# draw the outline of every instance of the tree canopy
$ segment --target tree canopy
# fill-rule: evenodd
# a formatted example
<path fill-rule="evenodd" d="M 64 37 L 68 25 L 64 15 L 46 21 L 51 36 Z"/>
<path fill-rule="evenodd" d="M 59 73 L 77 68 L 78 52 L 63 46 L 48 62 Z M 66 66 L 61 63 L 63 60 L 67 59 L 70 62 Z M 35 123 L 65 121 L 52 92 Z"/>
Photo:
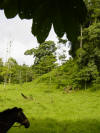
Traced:
<path fill-rule="evenodd" d="M 80 25 L 84 23 L 86 17 L 87 11 L 86 7 L 83 1 L 84 0 L 0 0 L 0 9 L 4 10 L 5 16 L 8 18 L 12 18 L 16 16 L 17 15 L 22 19 L 33 19 L 32 30 L 33 35 L 36 36 L 39 43 L 43 43 L 47 37 L 51 28 L 52 24 L 56 33 L 58 37 L 61 37 L 65 34 L 63 33 L 67 33 L 67 36 L 70 41 L 74 42 L 79 34 L 80 26 Z"/>
<path fill-rule="evenodd" d="M 55 64 L 56 60 L 56 57 L 55 52 L 57 48 L 56 47 L 55 43 L 52 41 L 45 41 L 45 42 L 39 45 L 39 47 L 34 49 L 33 47 L 32 49 L 25 51 L 25 53 L 23 54 L 28 55 L 33 55 L 34 59 L 35 57 L 34 63 L 32 67 L 34 71 L 35 75 L 38 75 L 36 74 L 40 75 L 50 72 L 52 69 L 56 67 L 56 62 Z"/>

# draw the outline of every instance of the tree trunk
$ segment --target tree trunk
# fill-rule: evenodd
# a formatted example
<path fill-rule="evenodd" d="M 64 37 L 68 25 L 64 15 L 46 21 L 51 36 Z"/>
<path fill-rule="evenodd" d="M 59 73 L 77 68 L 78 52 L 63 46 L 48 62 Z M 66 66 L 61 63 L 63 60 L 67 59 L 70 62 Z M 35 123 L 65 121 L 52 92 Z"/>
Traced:
<path fill-rule="evenodd" d="M 85 91 L 86 89 L 86 80 L 85 82 Z"/>
<path fill-rule="evenodd" d="M 82 35 L 83 30 L 82 25 L 81 26 L 80 32 L 81 36 L 80 43 L 80 48 L 82 48 L 82 45 L 83 41 L 82 43 L 83 38 L 82 40 L 83 34 Z"/>

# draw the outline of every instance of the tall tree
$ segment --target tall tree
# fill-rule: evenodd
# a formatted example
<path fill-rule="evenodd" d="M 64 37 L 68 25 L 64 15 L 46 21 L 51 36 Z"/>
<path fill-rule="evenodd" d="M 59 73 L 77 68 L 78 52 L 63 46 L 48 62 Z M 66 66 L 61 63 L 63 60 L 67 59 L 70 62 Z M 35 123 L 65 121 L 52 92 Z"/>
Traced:
<path fill-rule="evenodd" d="M 88 19 L 87 17 L 87 22 L 84 26 L 83 24 L 83 34 L 82 38 L 83 40 L 83 44 L 82 48 L 78 49 L 76 53 L 77 57 L 77 61 L 79 68 L 79 76 L 81 81 L 85 82 L 85 86 L 87 81 L 88 82 L 92 83 L 95 80 L 100 76 L 100 44 L 99 46 L 100 42 L 100 0 L 89 0 L 91 1 L 86 1 L 88 9 L 89 15 Z"/>
<path fill-rule="evenodd" d="M 36 73 L 41 75 L 46 73 L 50 71 L 56 66 L 55 61 L 56 63 L 56 57 L 54 53 L 55 53 L 56 49 L 55 43 L 52 41 L 47 41 L 43 43 L 39 45 L 40 46 L 36 49 L 33 49 L 35 48 L 26 51 L 25 54 L 26 55 L 33 55 L 33 56 L 35 59 L 34 63 L 33 68 L 35 72 Z"/>
<path fill-rule="evenodd" d="M 3 62 L 1 57 L 0 59 L 0 82 L 3 82 L 4 79 L 2 74 L 3 68 Z"/>

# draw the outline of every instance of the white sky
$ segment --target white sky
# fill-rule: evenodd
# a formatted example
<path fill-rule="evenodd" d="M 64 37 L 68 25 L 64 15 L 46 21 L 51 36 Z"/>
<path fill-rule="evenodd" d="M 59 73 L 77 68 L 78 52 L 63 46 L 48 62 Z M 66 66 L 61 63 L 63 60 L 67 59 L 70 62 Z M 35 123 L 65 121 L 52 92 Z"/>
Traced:
<path fill-rule="evenodd" d="M 6 19 L 5 15 L 4 15 L 3 11 L 0 10 L 0 58 L 3 58 L 3 61 L 7 61 L 8 56 L 9 57 L 13 57 L 18 63 L 22 65 L 24 62 L 27 65 L 32 65 L 34 60 L 32 56 L 25 56 L 24 53 L 27 49 L 30 49 L 34 47 L 38 46 L 37 39 L 33 36 L 31 32 L 32 20 L 21 20 L 17 15 L 15 18 L 11 19 Z M 51 40 L 55 42 L 57 42 L 57 38 L 55 32 L 54 34 L 53 27 L 52 29 L 47 39 L 47 40 Z M 11 43 L 11 48 L 10 46 Z"/>

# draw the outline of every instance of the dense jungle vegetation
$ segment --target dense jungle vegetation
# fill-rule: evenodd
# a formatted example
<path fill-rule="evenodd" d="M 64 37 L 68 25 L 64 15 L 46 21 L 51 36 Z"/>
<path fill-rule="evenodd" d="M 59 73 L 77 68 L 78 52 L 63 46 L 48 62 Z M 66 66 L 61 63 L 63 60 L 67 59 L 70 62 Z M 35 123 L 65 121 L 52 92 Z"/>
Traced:
<path fill-rule="evenodd" d="M 38 48 L 34 49 L 35 48 L 25 51 L 25 55 L 32 55 L 35 59 L 33 65 L 29 67 L 24 64 L 23 66 L 18 65 L 18 63 L 13 58 L 9 58 L 7 62 L 4 64 L 1 58 L 0 61 L 0 82 L 11 83 L 19 83 L 28 82 L 34 80 L 38 77 L 40 78 L 42 82 L 50 82 L 57 85 L 57 88 L 65 88 L 80 89 L 84 88 L 85 89 L 91 86 L 95 89 L 99 89 L 100 87 L 100 36 L 100 1 L 98 0 L 90 0 L 92 1 L 85 0 L 86 5 L 88 10 L 88 14 L 86 20 L 84 24 L 80 26 L 80 34 L 78 38 L 74 47 L 75 47 L 74 54 L 73 53 L 72 49 L 70 49 L 70 54 L 72 53 L 73 56 L 68 61 L 64 61 L 60 67 L 56 62 L 57 61 L 55 52 L 57 48 L 54 41 L 48 41 L 40 44 Z M 59 43 L 65 44 L 67 40 L 62 40 L 64 39 L 59 38 Z M 63 52 L 62 54 L 59 58 L 59 59 L 64 60 L 65 56 L 64 58 Z"/>

